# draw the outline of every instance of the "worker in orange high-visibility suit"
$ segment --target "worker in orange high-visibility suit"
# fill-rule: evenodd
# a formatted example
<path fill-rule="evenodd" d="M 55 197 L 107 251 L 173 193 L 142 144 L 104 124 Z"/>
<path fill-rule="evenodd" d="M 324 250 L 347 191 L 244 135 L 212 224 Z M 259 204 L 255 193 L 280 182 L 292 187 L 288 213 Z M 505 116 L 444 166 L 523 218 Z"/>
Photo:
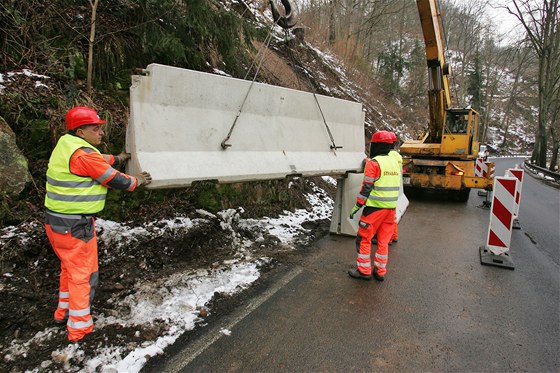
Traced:
<path fill-rule="evenodd" d="M 61 263 L 58 306 L 54 314 L 55 323 L 67 325 L 69 341 L 78 341 L 93 330 L 93 322 L 90 312 L 90 308 L 98 281 L 98 257 L 94 215 L 103 209 L 108 188 L 131 191 L 137 187 L 151 183 L 151 175 L 145 171 L 133 177 L 115 170 L 112 166 L 116 162 L 122 163 L 129 159 L 130 155 L 123 152 L 117 156 L 101 154 L 95 147 L 100 144 L 104 133 L 102 125 L 106 122 L 99 118 L 96 110 L 86 107 L 73 107 L 66 115 L 66 127 L 68 132 L 59 139 L 51 155 L 47 169 L 45 226 L 47 235 L 52 246 Z"/>
<path fill-rule="evenodd" d="M 356 267 L 348 271 L 351 277 L 364 280 L 371 280 L 372 276 L 379 281 L 384 281 L 387 270 L 388 256 L 388 244 L 394 231 L 395 214 L 400 187 L 402 170 L 395 159 L 388 155 L 394 144 L 392 133 L 388 131 L 379 131 L 373 134 L 370 145 L 370 157 L 366 162 L 363 182 L 355 205 L 350 212 L 350 219 L 364 206 L 360 219 L 356 241 L 357 256 Z M 371 254 L 372 238 L 377 235 L 377 248 L 375 252 L 372 271 Z"/>
<path fill-rule="evenodd" d="M 390 156 L 394 158 L 397 162 L 402 171 L 402 157 L 395 148 L 397 140 L 397 139 L 396 135 L 392 132 L 390 132 L 392 141 L 393 141 L 393 145 L 391 149 L 388 154 Z M 398 223 L 396 214 L 395 213 L 395 217 L 393 233 L 390 242 L 389 240 L 389 245 L 390 245 L 394 242 L 398 242 Z M 372 240 L 372 244 L 377 244 L 377 239 L 375 236 Z"/>

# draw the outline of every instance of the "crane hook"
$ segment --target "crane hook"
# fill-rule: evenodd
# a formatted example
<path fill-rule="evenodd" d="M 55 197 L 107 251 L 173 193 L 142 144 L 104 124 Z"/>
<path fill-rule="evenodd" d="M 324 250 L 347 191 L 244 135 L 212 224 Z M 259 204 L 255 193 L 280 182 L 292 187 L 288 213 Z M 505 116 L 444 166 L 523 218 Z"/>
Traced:
<path fill-rule="evenodd" d="M 297 22 L 295 15 L 292 11 L 292 6 L 289 0 L 280 0 L 285 10 L 285 15 L 283 16 L 281 15 L 275 2 L 275 0 L 269 0 L 274 20 L 278 25 L 285 29 L 289 29 L 295 26 Z"/>

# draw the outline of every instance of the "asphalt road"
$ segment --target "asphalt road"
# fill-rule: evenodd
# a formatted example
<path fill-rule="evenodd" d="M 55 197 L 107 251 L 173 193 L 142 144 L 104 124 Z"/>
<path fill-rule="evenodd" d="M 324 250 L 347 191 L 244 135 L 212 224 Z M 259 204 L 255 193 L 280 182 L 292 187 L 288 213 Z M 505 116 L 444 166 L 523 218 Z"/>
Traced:
<path fill-rule="evenodd" d="M 542 240 L 539 232 L 527 233 L 524 227 L 532 227 L 528 220 L 550 219 L 549 215 L 541 212 L 532 217 L 525 209 L 531 205 L 522 199 L 520 218 L 522 229 L 513 231 L 510 253 L 515 265 L 514 271 L 480 264 L 479 247 L 485 243 L 490 210 L 480 208 L 482 198 L 473 190 L 468 204 L 447 202 L 439 198 L 412 200 L 399 226 L 399 242 L 390 247 L 387 280 L 382 283 L 351 279 L 346 272 L 355 262 L 354 238 L 331 235 L 318 242 L 314 254 L 301 264 L 288 268 L 273 286 L 228 317 L 212 326 L 199 339 L 181 347 L 180 352 L 146 371 L 185 372 L 474 372 L 560 372 L 560 273 L 558 263 L 545 247 L 555 235 L 547 232 Z M 537 212 L 551 205 L 545 201 L 534 208 Z M 539 191 L 535 191 L 537 200 L 542 198 Z"/>

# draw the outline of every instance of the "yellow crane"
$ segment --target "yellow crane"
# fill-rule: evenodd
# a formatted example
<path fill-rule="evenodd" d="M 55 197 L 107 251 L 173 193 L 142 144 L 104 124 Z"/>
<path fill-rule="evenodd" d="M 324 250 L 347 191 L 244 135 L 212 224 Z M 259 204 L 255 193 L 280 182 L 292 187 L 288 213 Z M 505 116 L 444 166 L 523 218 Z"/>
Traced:
<path fill-rule="evenodd" d="M 428 93 L 430 114 L 428 131 L 418 140 L 405 141 L 400 148 L 400 152 L 403 157 L 403 183 L 405 191 L 411 194 L 420 189 L 450 190 L 458 200 L 467 202 L 471 188 L 492 189 L 493 180 L 485 177 L 474 177 L 475 161 L 479 153 L 478 128 L 479 123 L 478 112 L 470 107 L 461 108 L 452 106 L 449 79 L 451 69 L 445 58 L 445 41 L 443 34 L 440 11 L 436 0 L 416 0 L 424 37 L 428 70 Z"/>

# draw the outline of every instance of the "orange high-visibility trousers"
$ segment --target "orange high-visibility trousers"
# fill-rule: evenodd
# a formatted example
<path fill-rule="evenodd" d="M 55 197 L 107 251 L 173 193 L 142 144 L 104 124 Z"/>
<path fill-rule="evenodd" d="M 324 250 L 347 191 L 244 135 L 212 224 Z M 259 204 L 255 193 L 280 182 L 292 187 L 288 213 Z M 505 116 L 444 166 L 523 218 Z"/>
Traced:
<path fill-rule="evenodd" d="M 95 231 L 95 226 L 92 216 L 90 224 L 89 220 L 85 229 L 92 232 L 85 235 L 74 227 L 65 234 L 56 232 L 49 224 L 45 225 L 48 238 L 56 254 L 61 262 L 61 270 L 59 284 L 59 303 L 54 315 L 55 320 L 62 320 L 67 317 L 68 340 L 75 341 L 82 339 L 85 335 L 93 330 L 93 322 L 90 312 L 90 308 L 98 281 L 98 260 L 97 237 Z"/>
<path fill-rule="evenodd" d="M 398 226 L 397 217 L 395 213 L 394 228 L 393 233 L 391 239 L 391 241 L 398 241 Z"/>
<path fill-rule="evenodd" d="M 394 230 L 395 214 L 395 209 L 382 209 L 371 213 L 367 216 L 362 214 L 359 224 L 358 232 L 356 240 L 356 248 L 358 252 L 357 261 L 357 267 L 359 272 L 366 275 L 371 275 L 372 272 L 371 259 L 372 238 L 377 235 L 377 246 L 374 257 L 374 265 L 378 274 L 382 277 L 387 272 L 386 267 L 388 260 L 388 244 L 391 239 Z"/>

